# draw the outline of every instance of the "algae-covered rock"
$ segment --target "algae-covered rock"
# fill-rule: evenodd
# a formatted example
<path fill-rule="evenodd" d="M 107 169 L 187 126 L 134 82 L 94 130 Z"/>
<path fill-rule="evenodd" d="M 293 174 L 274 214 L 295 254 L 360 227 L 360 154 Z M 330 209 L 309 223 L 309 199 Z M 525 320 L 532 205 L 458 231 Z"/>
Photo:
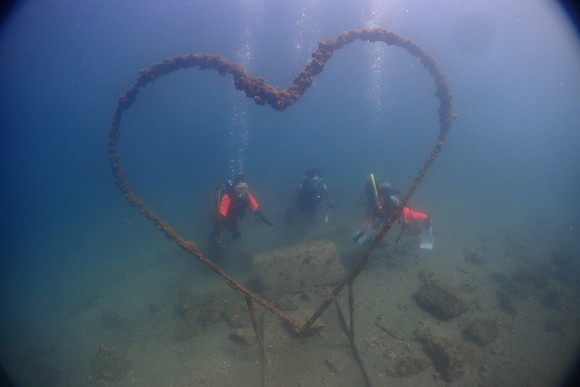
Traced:
<path fill-rule="evenodd" d="M 435 281 L 430 280 L 421 286 L 415 296 L 415 300 L 420 307 L 437 318 L 443 320 L 449 320 L 462 314 L 467 311 L 467 305 L 458 291 L 451 287 L 443 285 Z"/>
<path fill-rule="evenodd" d="M 430 365 L 430 361 L 424 357 L 407 357 L 400 359 L 392 368 L 387 368 L 387 374 L 402 377 L 410 377 L 418 374 L 425 370 Z"/>
<path fill-rule="evenodd" d="M 417 341 L 423 344 L 423 350 L 431 359 L 436 369 L 443 379 L 448 382 L 452 382 L 463 376 L 465 370 L 461 348 L 449 339 L 442 337 L 435 337 L 428 331 L 415 331 L 414 336 Z"/>
<path fill-rule="evenodd" d="M 337 250 L 333 242 L 329 240 L 317 240 L 277 249 L 256 255 L 253 260 L 253 266 L 257 274 L 265 296 L 271 299 L 307 291 L 311 288 L 324 286 L 335 283 L 345 275 L 345 270 L 339 258 Z"/>
<path fill-rule="evenodd" d="M 472 341 L 481 346 L 484 346 L 496 340 L 499 335 L 499 325 L 497 321 L 490 319 L 476 319 L 470 323 L 468 327 L 463 331 L 466 338 Z"/>
<path fill-rule="evenodd" d="M 230 334 L 229 338 L 234 342 L 240 345 L 248 346 L 255 344 L 257 340 L 254 329 L 251 327 L 247 327 L 241 328 L 236 329 Z"/>

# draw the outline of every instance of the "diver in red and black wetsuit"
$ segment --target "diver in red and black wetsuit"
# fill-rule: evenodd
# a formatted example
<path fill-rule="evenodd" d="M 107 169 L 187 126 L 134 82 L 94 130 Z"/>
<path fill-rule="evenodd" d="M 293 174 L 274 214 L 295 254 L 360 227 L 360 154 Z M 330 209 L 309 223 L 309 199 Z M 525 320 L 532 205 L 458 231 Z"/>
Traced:
<path fill-rule="evenodd" d="M 373 174 L 371 174 L 369 180 L 365 185 L 365 191 L 367 202 L 367 214 L 362 229 L 354 235 L 353 239 L 360 244 L 371 241 L 384 223 L 400 205 L 402 197 L 401 193 L 395 189 L 388 183 L 380 182 L 376 182 Z M 400 238 L 404 232 L 410 234 L 419 235 L 421 239 L 421 248 L 431 249 L 433 242 L 431 227 L 431 220 L 429 215 L 412 210 L 407 206 L 403 208 L 398 220 L 401 225 L 401 231 L 397 238 L 397 243 L 400 243 Z"/>
<path fill-rule="evenodd" d="M 224 230 L 228 231 L 233 239 L 238 239 L 241 235 L 238 229 L 238 222 L 244 215 L 247 207 L 253 212 L 260 221 L 270 226 L 274 226 L 262 213 L 257 202 L 254 197 L 249 191 L 247 182 L 243 174 L 239 174 L 233 181 L 229 180 L 219 189 L 216 210 L 214 227 L 209 236 L 210 243 L 223 247 L 223 234 Z"/>

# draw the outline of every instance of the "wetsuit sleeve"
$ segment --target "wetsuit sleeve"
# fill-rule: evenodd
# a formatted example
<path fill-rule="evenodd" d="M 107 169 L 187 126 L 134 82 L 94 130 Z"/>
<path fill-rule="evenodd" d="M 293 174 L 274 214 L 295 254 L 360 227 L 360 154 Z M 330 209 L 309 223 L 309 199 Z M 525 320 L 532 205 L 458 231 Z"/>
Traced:
<path fill-rule="evenodd" d="M 259 208 L 259 206 L 257 202 L 251 193 L 249 193 L 248 196 L 248 200 L 250 207 L 253 212 L 256 212 Z"/>
<path fill-rule="evenodd" d="M 409 207 L 404 207 L 400 219 L 403 226 L 414 226 L 416 222 L 420 222 L 421 225 L 428 220 L 429 216 L 423 213 L 411 210 Z"/>
<path fill-rule="evenodd" d="M 248 199 L 250 207 L 254 213 L 257 217 L 259 219 L 264 223 L 270 226 L 273 226 L 273 223 L 268 220 L 263 214 L 259 208 L 258 204 L 253 195 L 249 194 Z"/>

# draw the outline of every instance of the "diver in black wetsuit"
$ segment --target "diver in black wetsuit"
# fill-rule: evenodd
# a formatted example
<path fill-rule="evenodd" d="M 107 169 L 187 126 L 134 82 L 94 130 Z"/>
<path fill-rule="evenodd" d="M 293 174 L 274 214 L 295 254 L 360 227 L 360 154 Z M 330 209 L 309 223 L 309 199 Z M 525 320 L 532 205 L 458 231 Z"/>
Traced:
<path fill-rule="evenodd" d="M 319 205 L 322 201 L 326 201 L 329 208 L 334 208 L 334 204 L 332 203 L 328 189 L 322 177 L 322 172 L 317 168 L 313 168 L 308 170 L 297 185 L 294 194 L 294 207 L 287 210 L 286 216 L 287 224 L 291 225 L 297 216 L 303 216 L 310 224 L 314 223 L 317 215 Z"/>

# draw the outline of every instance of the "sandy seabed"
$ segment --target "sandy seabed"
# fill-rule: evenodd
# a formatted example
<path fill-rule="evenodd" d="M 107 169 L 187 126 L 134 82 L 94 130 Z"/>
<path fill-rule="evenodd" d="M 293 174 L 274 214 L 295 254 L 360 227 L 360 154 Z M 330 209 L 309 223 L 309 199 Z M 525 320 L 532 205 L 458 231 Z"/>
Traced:
<path fill-rule="evenodd" d="M 423 386 L 452 385 L 509 386 L 554 386 L 560 383 L 575 359 L 580 343 L 580 264 L 578 235 L 572 227 L 555 230 L 536 223 L 525 230 L 482 226 L 479 230 L 442 219 L 434 225 L 435 246 L 434 250 L 420 250 L 417 237 L 406 237 L 400 245 L 394 242 L 396 230 L 388 234 L 366 268 L 355 281 L 355 338 L 372 385 Z M 249 333 L 240 341 L 231 339 L 234 332 L 252 332 L 244 298 L 224 284 L 223 280 L 162 239 L 157 250 L 141 251 L 139 268 L 119 266 L 118 271 L 126 274 L 114 284 L 83 297 L 50 333 L 38 337 L 24 331 L 7 342 L 14 349 L 13 362 L 4 366 L 18 386 L 256 386 L 261 384 L 260 350 Z M 258 307 L 258 314 L 263 320 L 267 362 L 265 370 L 266 386 L 364 386 L 364 379 L 340 324 L 336 309 L 333 305 L 321 316 L 325 328 L 309 338 L 295 338 L 277 317 Z M 255 225 L 244 225 L 244 238 L 215 258 L 225 269 L 250 287 L 257 287 L 251 264 L 253 255 L 286 242 L 325 238 L 335 241 L 345 267 L 351 267 L 363 251 L 351 239 L 353 214 L 334 215 L 329 223 L 288 231 L 268 246 L 259 243 L 261 230 Z M 418 305 L 415 297 L 421 285 L 435 282 L 455 290 L 465 303 L 466 311 L 453 319 L 439 319 Z M 418 340 L 418 332 L 426 333 L 453 349 L 452 372 Z M 489 343 L 476 343 L 466 335 L 466 329 L 476 320 L 492 321 L 499 330 Z M 312 291 L 299 297 L 300 308 L 316 309 L 325 293 Z M 347 294 L 344 290 L 338 300 L 347 309 Z"/>

